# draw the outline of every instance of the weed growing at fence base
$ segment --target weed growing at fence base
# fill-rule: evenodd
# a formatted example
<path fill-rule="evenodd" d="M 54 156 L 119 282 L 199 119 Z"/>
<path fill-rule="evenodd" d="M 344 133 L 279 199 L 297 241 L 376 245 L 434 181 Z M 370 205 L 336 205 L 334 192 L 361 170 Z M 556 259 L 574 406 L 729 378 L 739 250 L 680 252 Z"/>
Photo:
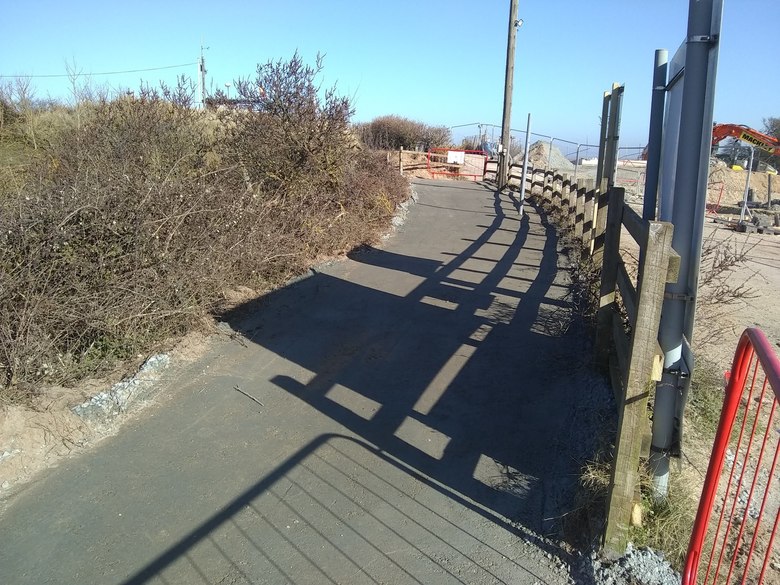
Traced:
<path fill-rule="evenodd" d="M 704 358 L 699 358 L 696 368 L 693 373 L 686 414 L 686 421 L 702 435 L 708 445 L 712 442 L 718 425 L 725 395 L 725 384 L 723 372 L 719 370 L 717 365 Z"/>
<path fill-rule="evenodd" d="M 350 104 L 331 91 L 320 97 L 315 80 L 319 67 L 306 67 L 296 55 L 291 62 L 270 63 L 258 68 L 257 78 L 244 85 L 269 88 L 248 110 L 223 109 L 198 111 L 147 88 L 136 97 L 125 96 L 56 108 L 56 125 L 39 123 L 34 145 L 13 124 L 3 127 L 0 144 L 13 145 L 7 151 L 28 153 L 24 166 L 4 165 L 0 196 L 0 402 L 20 402 L 32 395 L 39 383 L 72 383 L 196 326 L 205 314 L 219 309 L 227 291 L 243 286 L 260 292 L 279 285 L 317 260 L 374 239 L 388 224 L 397 204 L 407 196 L 408 186 L 381 156 L 356 148 L 349 130 Z M 37 113 L 51 122 L 53 107 Z M 6 109 L 16 106 L 0 95 Z M 28 119 L 37 112 L 23 112 Z"/>
<path fill-rule="evenodd" d="M 608 434 L 614 434 L 614 428 L 610 433 L 604 431 L 601 435 L 602 443 L 592 458 L 583 464 L 579 478 L 579 488 L 576 493 L 573 511 L 565 517 L 563 524 L 563 531 L 565 540 L 574 546 L 586 550 L 598 548 L 603 529 L 604 513 L 608 495 L 611 473 L 611 445 L 605 444 L 605 440 Z M 606 428 L 612 428 L 612 424 L 606 424 Z"/>
<path fill-rule="evenodd" d="M 663 502 L 654 502 L 651 497 L 643 497 L 644 520 L 641 526 L 632 526 L 629 533 L 630 540 L 638 547 L 649 547 L 657 551 L 663 551 L 664 555 L 675 570 L 680 571 L 684 564 L 697 506 L 698 494 L 693 494 L 689 488 L 681 479 L 679 474 L 671 474 L 670 495 Z M 649 477 L 643 481 L 643 492 L 649 493 Z"/>

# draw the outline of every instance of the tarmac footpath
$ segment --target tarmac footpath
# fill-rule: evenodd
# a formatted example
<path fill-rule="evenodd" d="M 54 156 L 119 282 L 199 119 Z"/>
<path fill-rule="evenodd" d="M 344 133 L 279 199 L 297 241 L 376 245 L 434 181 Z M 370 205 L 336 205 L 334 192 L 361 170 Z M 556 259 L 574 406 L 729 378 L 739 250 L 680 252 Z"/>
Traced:
<path fill-rule="evenodd" d="M 592 412 L 587 345 L 581 328 L 571 326 L 570 288 L 553 227 L 529 204 L 521 216 L 516 198 L 486 185 L 454 181 L 416 181 L 417 200 L 403 225 L 380 246 L 363 248 L 303 279 L 237 309 L 226 318 L 236 336 L 215 341 L 206 356 L 176 374 L 155 405 L 90 451 L 62 462 L 16 496 L 0 519 L 0 582 L 7 584 L 380 584 L 561 584 L 571 582 L 566 554 L 555 544 L 561 521 L 572 509 L 578 466 L 593 444 Z"/>

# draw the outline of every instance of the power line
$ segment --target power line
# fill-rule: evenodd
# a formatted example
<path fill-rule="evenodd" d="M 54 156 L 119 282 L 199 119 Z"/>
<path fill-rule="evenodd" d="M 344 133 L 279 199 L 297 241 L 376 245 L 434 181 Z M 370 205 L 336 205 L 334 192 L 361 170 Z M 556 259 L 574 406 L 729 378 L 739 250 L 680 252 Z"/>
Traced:
<path fill-rule="evenodd" d="M 150 68 L 119 71 L 114 71 L 94 73 L 79 73 L 75 74 L 76 77 L 83 75 L 86 76 L 102 76 L 154 71 L 186 67 L 196 65 L 198 62 L 192 62 L 190 63 Z M 53 74 L 31 75 L 19 74 L 21 75 L 4 75 L 0 74 L 0 78 L 55 78 L 72 77 L 73 75 L 69 74 Z"/>

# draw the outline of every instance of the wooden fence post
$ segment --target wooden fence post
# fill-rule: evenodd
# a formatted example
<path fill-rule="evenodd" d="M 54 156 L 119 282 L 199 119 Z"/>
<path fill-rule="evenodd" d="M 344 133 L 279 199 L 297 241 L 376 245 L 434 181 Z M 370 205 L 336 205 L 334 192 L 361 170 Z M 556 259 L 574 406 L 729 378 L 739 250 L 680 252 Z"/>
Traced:
<path fill-rule="evenodd" d="M 561 176 L 561 224 L 564 230 L 569 228 L 570 199 L 571 183 L 568 173 L 563 173 Z"/>
<path fill-rule="evenodd" d="M 585 246 L 584 241 L 585 205 L 585 196 L 587 188 L 584 184 L 574 184 L 575 192 L 574 221 L 574 234 L 575 238 L 581 245 L 583 250 Z"/>
<path fill-rule="evenodd" d="M 549 171 L 543 171 L 543 198 L 542 196 L 543 203 L 551 204 L 553 199 L 552 194 L 553 187 Z"/>
<path fill-rule="evenodd" d="M 551 184 L 552 206 L 556 213 L 560 213 L 561 203 L 561 192 L 560 188 L 558 184 L 561 178 L 553 169 L 551 179 Z"/>
<path fill-rule="evenodd" d="M 596 264 L 601 264 L 602 260 L 606 225 L 607 223 L 607 210 L 610 194 L 607 179 L 602 179 L 600 185 L 598 185 L 595 195 L 595 212 L 593 238 L 592 255 Z"/>
<path fill-rule="evenodd" d="M 616 310 L 616 290 L 618 263 L 620 259 L 619 250 L 625 190 L 621 188 L 611 188 L 609 192 L 609 203 L 606 215 L 603 248 L 601 256 L 602 264 L 599 298 L 599 304 L 597 312 L 596 351 L 596 363 L 599 368 L 607 371 L 609 364 L 609 358 L 612 336 L 612 315 Z"/>
<path fill-rule="evenodd" d="M 583 242 L 582 251 L 582 255 L 583 259 L 591 257 L 592 251 L 592 246 L 595 218 L 595 179 L 586 179 L 586 190 L 584 200 Z"/>
<path fill-rule="evenodd" d="M 525 186 L 526 191 L 524 191 L 527 195 L 525 200 L 530 200 L 532 195 L 533 185 L 533 168 L 528 166 L 526 174 L 526 183 L 527 187 Z"/>
<path fill-rule="evenodd" d="M 653 384 L 655 362 L 659 350 L 657 338 L 670 260 L 673 226 L 665 222 L 648 222 L 646 241 L 638 243 L 645 251 L 638 275 L 637 312 L 631 335 L 628 371 L 623 374 L 624 386 L 618 406 L 619 419 L 612 476 L 609 489 L 607 522 L 604 539 L 605 554 L 613 558 L 624 555 L 626 549 L 631 515 L 635 499 L 635 492 L 639 477 L 639 467 L 642 439 L 648 426 L 647 409 L 647 400 Z M 605 244 L 605 258 L 608 249 Z M 610 218 L 612 213 L 610 201 Z"/>
<path fill-rule="evenodd" d="M 400 147 L 398 160 L 399 162 L 399 171 L 402 176 L 403 174 L 403 159 L 402 161 L 403 153 L 403 147 Z"/>
<path fill-rule="evenodd" d="M 574 225 L 577 221 L 577 195 L 578 191 L 577 184 L 573 179 L 569 179 L 569 186 L 568 196 L 569 206 L 569 216 L 568 223 L 569 229 L 574 230 Z"/>

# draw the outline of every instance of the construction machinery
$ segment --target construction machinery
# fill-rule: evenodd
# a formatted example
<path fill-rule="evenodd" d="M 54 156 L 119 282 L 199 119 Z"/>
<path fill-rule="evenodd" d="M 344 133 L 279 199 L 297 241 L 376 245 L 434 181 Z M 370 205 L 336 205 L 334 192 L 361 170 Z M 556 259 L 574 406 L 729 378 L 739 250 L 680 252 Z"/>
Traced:
<path fill-rule="evenodd" d="M 752 149 L 757 148 L 773 155 L 780 156 L 780 140 L 743 125 L 729 124 L 714 124 L 712 135 L 712 145 L 714 156 L 724 161 L 732 168 L 745 169 L 752 164 L 751 170 L 763 170 L 776 173 L 775 169 L 768 165 L 766 169 L 759 169 L 758 157 L 751 156 Z M 729 150 L 723 152 L 715 153 L 723 140 L 730 137 L 736 139 Z M 751 146 L 743 146 L 738 143 L 745 142 Z"/>
<path fill-rule="evenodd" d="M 772 233 L 776 234 L 780 233 L 780 216 L 775 213 L 774 226 L 763 225 L 768 218 L 763 220 L 750 211 L 750 197 L 752 189 L 750 189 L 751 172 L 758 170 L 769 173 L 777 174 L 776 170 L 768 164 L 759 161 L 759 157 L 755 155 L 755 150 L 759 149 L 775 156 L 780 156 L 780 140 L 743 125 L 729 124 L 714 124 L 712 132 L 712 148 L 713 156 L 724 161 L 734 170 L 747 170 L 743 199 L 740 205 L 740 216 L 738 221 L 715 219 L 720 223 L 724 223 L 739 231 L 755 231 Z M 734 139 L 731 147 L 725 152 L 717 152 L 722 141 L 729 137 Z M 771 206 L 771 181 L 769 187 L 769 200 L 767 207 Z M 747 142 L 746 146 L 740 145 Z"/>

